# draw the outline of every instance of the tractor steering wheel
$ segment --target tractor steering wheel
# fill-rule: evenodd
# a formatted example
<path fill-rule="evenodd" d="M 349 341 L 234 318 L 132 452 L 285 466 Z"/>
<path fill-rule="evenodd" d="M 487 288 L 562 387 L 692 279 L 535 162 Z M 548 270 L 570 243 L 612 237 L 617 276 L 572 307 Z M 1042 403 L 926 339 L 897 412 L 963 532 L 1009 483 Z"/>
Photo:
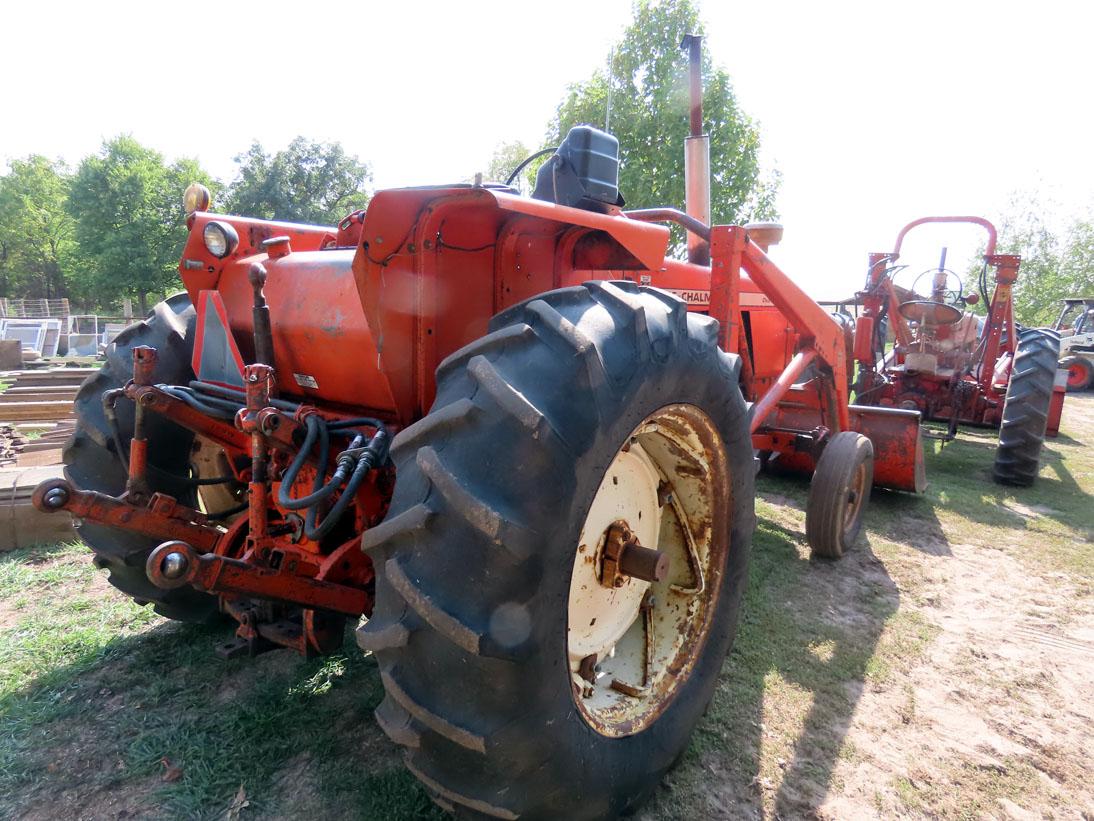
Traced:
<path fill-rule="evenodd" d="M 963 284 L 961 278 L 953 271 L 949 269 L 943 269 L 947 286 L 951 285 L 951 280 L 957 284 L 955 289 L 947 287 L 943 292 L 943 303 L 964 309 L 965 301 L 963 294 Z M 918 293 L 917 287 L 923 278 L 929 276 L 933 277 L 939 272 L 939 268 L 932 268 L 924 271 L 916 277 L 912 284 L 911 289 L 913 295 Z M 934 291 L 933 286 L 926 301 L 935 301 L 931 297 Z"/>

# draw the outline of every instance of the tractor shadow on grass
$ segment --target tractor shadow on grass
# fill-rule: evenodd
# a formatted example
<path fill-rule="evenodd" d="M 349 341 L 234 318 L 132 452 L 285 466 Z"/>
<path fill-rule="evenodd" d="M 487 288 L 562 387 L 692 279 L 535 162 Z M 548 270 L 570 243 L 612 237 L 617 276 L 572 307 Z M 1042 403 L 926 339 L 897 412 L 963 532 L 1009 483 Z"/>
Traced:
<path fill-rule="evenodd" d="M 934 502 L 929 496 L 930 488 L 927 497 L 877 488 L 872 492 L 869 506 L 865 513 L 867 525 L 888 540 L 908 545 L 922 553 L 933 556 L 946 557 L 953 556 L 950 543 L 936 514 Z"/>
<path fill-rule="evenodd" d="M 838 762 L 855 753 L 843 742 L 867 679 L 885 664 L 874 656 L 887 621 L 899 608 L 899 591 L 865 537 L 839 561 L 810 560 L 804 548 L 803 532 L 762 517 L 754 540 L 749 581 L 734 649 L 724 669 L 711 706 L 696 731 L 691 747 L 641 817 L 647 819 L 736 818 L 813 818 L 826 797 Z M 787 487 L 764 479 L 762 489 L 783 492 Z"/>
<path fill-rule="evenodd" d="M 248 805 L 242 817 L 419 819 L 444 817 L 403 766 L 396 747 L 381 733 L 372 716 L 383 690 L 374 661 L 359 653 L 350 630 L 342 653 L 309 661 L 286 649 L 224 662 L 213 655 L 214 646 L 230 633 L 230 626 L 206 627 L 156 621 L 127 636 L 94 635 L 95 612 L 87 620 L 60 618 L 63 664 L 42 661 L 23 688 L 0 693 L 0 816 L 39 819 L 63 817 L 225 817 L 242 790 Z M 43 607 L 15 629 L 42 633 L 15 651 L 36 660 L 49 627 L 32 623 L 50 617 Z M 141 609 L 110 591 L 127 611 L 129 621 L 143 617 Z"/>

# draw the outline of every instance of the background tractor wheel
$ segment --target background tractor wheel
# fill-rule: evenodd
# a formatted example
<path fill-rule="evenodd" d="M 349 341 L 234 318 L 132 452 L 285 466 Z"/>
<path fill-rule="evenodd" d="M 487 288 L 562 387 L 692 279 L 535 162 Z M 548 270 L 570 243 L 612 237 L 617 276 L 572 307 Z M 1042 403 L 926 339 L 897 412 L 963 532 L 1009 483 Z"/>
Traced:
<path fill-rule="evenodd" d="M 1067 370 L 1067 379 L 1066 386 L 1068 392 L 1076 392 L 1088 389 L 1094 382 L 1094 361 L 1078 356 L 1070 356 L 1060 360 L 1059 367 Z"/>
<path fill-rule="evenodd" d="M 407 765 L 442 805 L 474 817 L 595 819 L 614 817 L 641 804 L 682 751 L 711 697 L 735 630 L 754 524 L 752 453 L 745 406 L 738 385 L 739 359 L 716 348 L 716 324 L 666 293 L 628 283 L 591 283 L 546 294 L 495 316 L 489 334 L 448 357 L 437 369 L 437 400 L 428 416 L 400 433 L 392 447 L 398 478 L 389 515 L 362 540 L 377 569 L 375 611 L 358 632 L 359 644 L 376 655 L 387 695 L 375 714 L 384 731 L 406 749 Z"/>
<path fill-rule="evenodd" d="M 868 438 L 859 433 L 846 431 L 837 434 L 827 443 L 818 461 L 810 484 L 806 514 L 806 528 L 807 540 L 814 556 L 836 559 L 853 546 L 861 528 L 863 513 L 873 484 L 873 446 Z"/>
<path fill-rule="evenodd" d="M 158 358 L 153 380 L 158 383 L 186 384 L 194 378 L 191 367 L 195 312 L 186 294 L 180 294 L 156 305 L 151 316 L 124 329 L 109 348 L 104 366 L 85 381 L 75 397 L 76 428 L 63 453 L 66 477 L 80 488 L 116 496 L 125 490 L 126 472 L 118 456 L 101 400 L 102 392 L 124 386 L 132 377 L 132 348 L 143 345 L 157 348 Z M 111 584 L 142 603 L 151 602 L 162 616 L 185 621 L 206 621 L 217 613 L 217 599 L 188 587 L 167 590 L 154 586 L 145 574 L 145 560 L 158 541 L 130 532 L 84 523 L 76 533 L 95 552 L 95 565 L 108 570 Z M 195 487 L 185 479 L 193 472 L 195 437 L 191 432 L 152 412 L 146 415 L 149 464 L 159 469 L 149 471 L 148 478 L 152 490 L 167 493 L 189 506 L 197 506 Z M 133 403 L 123 397 L 115 405 L 122 447 L 127 453 L 133 429 Z M 211 494 L 225 492 L 223 487 L 211 486 Z"/>
<path fill-rule="evenodd" d="M 1005 399 L 997 451 L 993 468 L 993 477 L 1000 483 L 1018 486 L 1031 486 L 1036 479 L 1045 433 L 1059 354 L 1060 339 L 1057 333 L 1040 329 L 1031 329 L 1020 333 Z"/>

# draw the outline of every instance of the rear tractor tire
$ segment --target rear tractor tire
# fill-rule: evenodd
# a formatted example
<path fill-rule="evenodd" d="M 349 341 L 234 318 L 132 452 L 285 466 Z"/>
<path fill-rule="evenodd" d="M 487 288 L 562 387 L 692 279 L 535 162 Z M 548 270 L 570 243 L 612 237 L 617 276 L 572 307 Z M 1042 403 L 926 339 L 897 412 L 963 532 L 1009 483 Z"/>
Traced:
<path fill-rule="evenodd" d="M 362 538 L 377 570 L 375 611 L 357 633 L 360 645 L 375 654 L 387 695 L 375 713 L 385 732 L 405 749 L 408 767 L 441 805 L 471 817 L 609 819 L 637 808 L 687 746 L 690 733 L 708 705 L 735 632 L 755 517 L 752 455 L 746 410 L 738 385 L 739 359 L 716 348 L 716 321 L 692 313 L 674 296 L 630 283 L 597 282 L 544 294 L 495 316 L 489 334 L 448 357 L 437 369 L 437 399 L 428 416 L 400 433 L 393 445 L 397 479 L 389 515 Z"/>
<path fill-rule="evenodd" d="M 1090 359 L 1080 356 L 1068 356 L 1060 361 L 1059 367 L 1067 371 L 1067 379 L 1066 386 L 1068 392 L 1077 392 L 1089 389 L 1094 383 L 1094 359 Z"/>
<path fill-rule="evenodd" d="M 1004 404 L 998 444 L 993 469 L 993 477 L 998 483 L 1016 486 L 1032 486 L 1037 476 L 1059 356 L 1060 338 L 1055 332 L 1031 328 L 1020 333 Z"/>
<path fill-rule="evenodd" d="M 125 490 L 127 473 L 118 454 L 101 400 L 103 392 L 124 386 L 133 375 L 132 350 L 139 345 L 155 347 L 158 355 L 153 378 L 156 383 L 185 384 L 194 378 L 191 367 L 195 312 L 186 294 L 180 294 L 156 305 L 150 317 L 124 329 L 108 349 L 105 365 L 82 384 L 75 399 L 76 427 L 63 452 L 65 476 L 77 487 L 116 496 Z M 172 619 L 195 622 L 209 621 L 217 615 L 217 599 L 187 586 L 168 590 L 155 586 L 146 576 L 145 560 L 158 541 L 135 533 L 84 523 L 75 532 L 93 550 L 95 565 L 108 570 L 110 583 L 142 604 L 151 602 L 158 613 Z M 157 468 L 147 474 L 152 491 L 168 493 L 190 507 L 198 507 L 198 493 L 186 477 L 199 474 L 209 460 L 204 452 L 195 452 L 195 435 L 152 412 L 146 416 L 149 465 Z M 117 422 L 122 446 L 127 453 L 133 430 L 133 404 L 123 397 L 116 404 Z M 208 511 L 233 506 L 223 487 L 211 486 L 201 492 Z M 202 450 L 213 447 L 204 442 Z"/>
<path fill-rule="evenodd" d="M 827 443 L 818 461 L 810 485 L 806 514 L 806 534 L 813 556 L 836 559 L 853 546 L 861 528 L 863 515 L 873 482 L 873 446 L 868 438 L 858 433 L 845 431 L 837 434 Z"/>

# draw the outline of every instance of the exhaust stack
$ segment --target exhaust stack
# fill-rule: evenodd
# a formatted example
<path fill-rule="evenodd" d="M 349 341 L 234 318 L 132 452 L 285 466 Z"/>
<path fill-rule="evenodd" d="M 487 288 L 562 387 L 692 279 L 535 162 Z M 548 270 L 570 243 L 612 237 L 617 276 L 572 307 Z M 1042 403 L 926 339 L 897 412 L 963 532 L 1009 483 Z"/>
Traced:
<path fill-rule="evenodd" d="M 688 49 L 689 59 L 690 135 L 685 139 L 685 209 L 687 214 L 706 225 L 711 225 L 710 184 L 710 160 L 709 137 L 703 133 L 702 110 L 701 49 L 702 36 L 689 34 L 682 39 L 681 49 Z M 690 230 L 687 234 L 688 262 L 703 265 L 710 265 L 710 250 L 708 242 Z"/>

